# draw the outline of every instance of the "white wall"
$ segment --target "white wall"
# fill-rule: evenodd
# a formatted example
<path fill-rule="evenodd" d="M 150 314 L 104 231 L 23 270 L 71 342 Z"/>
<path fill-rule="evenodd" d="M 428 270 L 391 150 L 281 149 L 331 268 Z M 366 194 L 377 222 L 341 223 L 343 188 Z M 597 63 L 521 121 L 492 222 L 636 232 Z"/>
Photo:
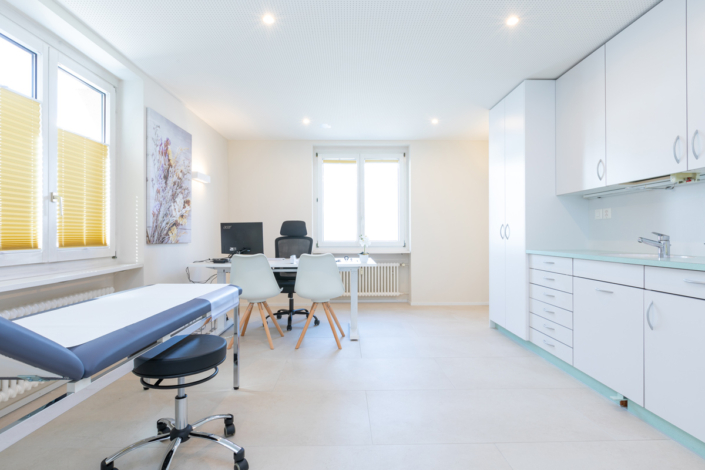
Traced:
<path fill-rule="evenodd" d="M 638 237 L 657 238 L 650 232 L 658 232 L 671 235 L 672 254 L 685 254 L 697 256 L 705 256 L 705 219 L 703 209 L 705 205 L 705 184 L 681 187 L 671 191 L 658 190 L 641 192 L 634 194 L 593 200 L 589 202 L 590 214 L 590 229 L 591 249 L 630 252 L 656 253 L 656 249 L 636 242 Z M 595 220 L 594 215 L 596 209 L 612 208 L 612 219 Z"/>
<path fill-rule="evenodd" d="M 336 145 L 380 145 L 409 146 L 411 207 L 411 253 L 409 257 L 411 299 L 413 303 L 483 303 L 488 301 L 488 189 L 488 142 L 436 141 L 381 142 L 377 141 L 333 142 L 309 141 L 230 141 L 229 148 L 230 190 L 229 195 L 229 222 L 263 221 L 265 255 L 274 256 L 274 239 L 278 237 L 282 220 L 303 219 L 312 234 L 313 146 Z"/>

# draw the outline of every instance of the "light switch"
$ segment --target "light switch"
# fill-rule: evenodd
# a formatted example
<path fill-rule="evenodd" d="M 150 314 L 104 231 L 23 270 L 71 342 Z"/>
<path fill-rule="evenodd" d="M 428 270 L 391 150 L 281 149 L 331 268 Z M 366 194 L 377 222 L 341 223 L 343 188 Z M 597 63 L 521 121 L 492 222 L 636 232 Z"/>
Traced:
<path fill-rule="evenodd" d="M 603 219 L 611 219 L 611 208 L 606 208 L 604 209 L 603 210 Z"/>
<path fill-rule="evenodd" d="M 595 219 L 598 220 L 603 218 L 603 213 L 602 209 L 598 209 L 596 210 L 595 211 Z"/>

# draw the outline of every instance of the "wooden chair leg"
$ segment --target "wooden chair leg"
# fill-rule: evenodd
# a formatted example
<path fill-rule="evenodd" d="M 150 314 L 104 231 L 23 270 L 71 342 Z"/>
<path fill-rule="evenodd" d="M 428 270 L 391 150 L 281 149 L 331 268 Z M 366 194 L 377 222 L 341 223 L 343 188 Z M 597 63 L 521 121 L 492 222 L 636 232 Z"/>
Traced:
<path fill-rule="evenodd" d="M 264 311 L 262 307 L 262 303 L 257 304 L 262 321 L 265 332 L 271 349 L 273 350 L 274 348 L 273 344 L 269 330 L 266 318 Z"/>
<path fill-rule="evenodd" d="M 283 338 L 284 334 L 273 314 L 271 309 L 266 301 L 262 303 L 264 304 L 264 306 L 267 311 L 270 318 L 274 324 L 276 328 Z"/>
<path fill-rule="evenodd" d="M 342 349 L 342 347 L 336 332 L 335 325 L 333 324 L 333 320 L 329 312 L 328 308 L 327 303 L 323 303 L 323 306 L 330 326 L 336 342 L 338 349 Z"/>
<path fill-rule="evenodd" d="M 241 321 L 240 328 L 241 332 L 241 336 L 244 336 L 249 322 L 250 316 L 254 306 L 254 304 L 250 303 L 247 308 L 245 313 Z"/>
<path fill-rule="evenodd" d="M 331 306 L 330 302 L 326 303 L 326 304 L 341 334 L 341 337 L 345 337 L 345 335 L 343 329 L 340 324 L 334 311 Z"/>
<path fill-rule="evenodd" d="M 306 333 L 312 318 L 313 318 L 316 308 L 318 304 L 317 303 L 313 303 L 306 320 L 303 330 L 299 339 L 296 345 L 295 349 L 299 349 L 300 346 Z"/>

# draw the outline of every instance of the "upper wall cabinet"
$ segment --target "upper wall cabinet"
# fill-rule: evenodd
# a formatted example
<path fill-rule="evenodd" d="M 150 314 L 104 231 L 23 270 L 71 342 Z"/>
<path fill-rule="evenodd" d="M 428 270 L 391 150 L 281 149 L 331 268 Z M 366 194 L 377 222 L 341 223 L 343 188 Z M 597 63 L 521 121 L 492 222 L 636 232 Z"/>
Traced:
<path fill-rule="evenodd" d="M 631 182 L 688 170 L 686 71 L 686 0 L 664 0 L 606 44 L 606 154 L 608 165 L 606 176 L 607 185 Z"/>
<path fill-rule="evenodd" d="M 605 133 L 605 46 L 602 46 L 562 76 L 556 82 L 556 194 L 560 195 L 602 187 L 606 184 Z"/>
<path fill-rule="evenodd" d="M 705 135 L 705 87 L 705 39 L 705 0 L 687 0 L 687 47 L 688 69 L 688 142 L 689 146 L 688 157 L 688 169 L 692 170 L 705 167 Z"/>

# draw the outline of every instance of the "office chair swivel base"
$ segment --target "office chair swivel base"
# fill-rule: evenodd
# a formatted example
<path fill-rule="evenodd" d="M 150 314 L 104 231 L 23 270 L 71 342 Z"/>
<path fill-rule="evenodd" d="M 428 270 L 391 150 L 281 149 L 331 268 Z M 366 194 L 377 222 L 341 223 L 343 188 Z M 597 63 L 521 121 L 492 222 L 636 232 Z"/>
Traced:
<path fill-rule="evenodd" d="M 119 470 L 114 466 L 116 460 L 134 450 L 155 442 L 171 441 L 166 453 L 161 463 L 160 470 L 168 470 L 180 445 L 192 438 L 203 439 L 217 443 L 234 453 L 234 470 L 249 470 L 249 465 L 245 457 L 245 449 L 228 440 L 213 434 L 195 431 L 198 427 L 215 420 L 224 419 L 224 433 L 227 437 L 235 434 L 235 428 L 232 414 L 223 414 L 210 416 L 202 419 L 190 426 L 187 422 L 187 397 L 183 388 L 179 388 L 175 406 L 176 418 L 162 418 L 157 421 L 157 435 L 141 440 L 126 447 L 101 462 L 100 470 Z"/>
<path fill-rule="evenodd" d="M 292 331 L 292 321 L 293 315 L 304 315 L 308 316 L 310 314 L 309 310 L 305 309 L 294 309 L 294 303 L 293 294 L 290 293 L 288 297 L 289 299 L 289 309 L 281 309 L 276 312 L 277 319 L 281 319 L 283 315 L 288 315 L 287 326 L 287 331 Z M 318 326 L 320 323 L 319 319 L 314 315 L 314 326 Z"/>

